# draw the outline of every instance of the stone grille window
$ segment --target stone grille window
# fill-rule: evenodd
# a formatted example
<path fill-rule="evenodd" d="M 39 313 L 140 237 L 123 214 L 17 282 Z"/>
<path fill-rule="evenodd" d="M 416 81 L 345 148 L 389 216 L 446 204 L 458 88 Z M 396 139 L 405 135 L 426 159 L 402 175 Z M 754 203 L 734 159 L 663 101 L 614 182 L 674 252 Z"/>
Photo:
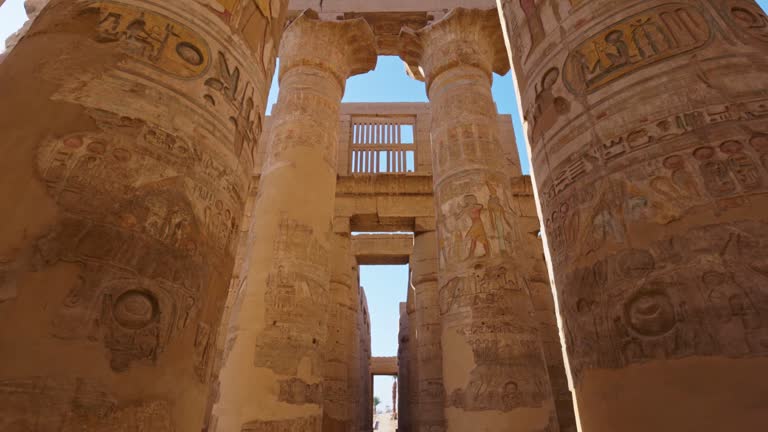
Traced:
<path fill-rule="evenodd" d="M 414 132 L 416 120 L 415 116 L 394 116 L 384 117 L 380 116 L 370 117 L 354 116 L 352 120 L 352 126 L 351 131 L 352 137 L 350 149 L 351 173 L 356 174 L 401 173 L 414 172 L 416 164 L 415 158 L 416 152 L 416 146 L 414 142 Z"/>

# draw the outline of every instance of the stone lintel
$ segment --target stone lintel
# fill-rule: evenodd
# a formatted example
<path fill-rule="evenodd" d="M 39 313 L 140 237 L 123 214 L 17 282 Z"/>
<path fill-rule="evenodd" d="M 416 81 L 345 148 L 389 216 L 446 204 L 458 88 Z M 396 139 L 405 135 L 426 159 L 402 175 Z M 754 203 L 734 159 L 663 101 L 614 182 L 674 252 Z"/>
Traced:
<path fill-rule="evenodd" d="M 370 361 L 370 365 L 371 375 L 376 375 L 380 376 L 382 375 L 397 376 L 399 371 L 398 358 L 396 357 L 371 357 Z"/>
<path fill-rule="evenodd" d="M 334 233 L 349 229 L 344 232 L 422 232 L 434 229 L 434 200 L 431 188 L 432 176 L 414 176 L 381 175 L 367 177 L 371 181 L 363 181 L 356 176 L 340 177 L 337 183 L 334 223 Z M 254 184 L 258 184 L 261 175 L 253 176 Z M 348 219 L 349 227 L 345 225 Z"/>
<path fill-rule="evenodd" d="M 352 237 L 352 247 L 353 253 L 356 257 L 359 265 L 397 265 L 408 264 L 413 250 L 413 235 L 409 234 L 363 234 Z"/>

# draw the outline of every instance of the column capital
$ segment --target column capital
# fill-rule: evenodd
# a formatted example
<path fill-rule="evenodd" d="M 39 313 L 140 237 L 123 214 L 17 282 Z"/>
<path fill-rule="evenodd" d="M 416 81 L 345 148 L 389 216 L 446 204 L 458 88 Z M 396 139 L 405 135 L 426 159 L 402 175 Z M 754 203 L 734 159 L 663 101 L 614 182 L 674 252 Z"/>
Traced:
<path fill-rule="evenodd" d="M 477 67 L 491 77 L 492 71 L 502 75 L 509 71 L 510 67 L 499 17 L 496 9 L 485 10 L 463 8 L 459 7 L 452 10 L 440 20 L 419 30 L 404 27 L 400 32 L 401 49 L 401 58 L 405 61 L 409 75 L 416 79 L 426 81 L 428 89 L 436 77 L 446 70 L 462 65 Z"/>
<path fill-rule="evenodd" d="M 321 21 L 315 11 L 308 9 L 296 18 L 285 31 L 280 49 L 280 79 L 291 69 L 301 66 L 313 66 L 327 71 L 333 75 L 344 89 L 346 79 L 352 76 L 365 73 L 375 69 L 377 62 L 377 49 L 373 31 L 368 23 L 362 18 L 338 21 Z"/>

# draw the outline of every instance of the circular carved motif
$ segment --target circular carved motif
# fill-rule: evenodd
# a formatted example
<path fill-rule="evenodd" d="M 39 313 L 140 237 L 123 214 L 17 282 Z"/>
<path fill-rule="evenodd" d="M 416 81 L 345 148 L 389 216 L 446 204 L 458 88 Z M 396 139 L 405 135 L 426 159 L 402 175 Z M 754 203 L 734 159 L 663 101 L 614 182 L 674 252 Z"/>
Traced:
<path fill-rule="evenodd" d="M 203 64 L 205 60 L 204 55 L 201 50 L 194 45 L 190 43 L 186 42 L 182 42 L 176 45 L 176 50 L 177 54 L 185 61 L 191 65 L 195 66 L 199 66 Z"/>
<path fill-rule="evenodd" d="M 116 321 L 122 326 L 129 329 L 137 330 L 146 327 L 154 320 L 158 313 L 158 305 L 156 300 L 150 293 L 132 290 L 121 294 L 113 305 L 113 313 Z"/>
<path fill-rule="evenodd" d="M 664 335 L 673 329 L 676 323 L 675 318 L 674 307 L 669 297 L 665 293 L 657 292 L 648 292 L 639 294 L 631 299 L 626 306 L 626 318 L 629 325 L 634 331 L 643 336 L 651 337 Z"/>

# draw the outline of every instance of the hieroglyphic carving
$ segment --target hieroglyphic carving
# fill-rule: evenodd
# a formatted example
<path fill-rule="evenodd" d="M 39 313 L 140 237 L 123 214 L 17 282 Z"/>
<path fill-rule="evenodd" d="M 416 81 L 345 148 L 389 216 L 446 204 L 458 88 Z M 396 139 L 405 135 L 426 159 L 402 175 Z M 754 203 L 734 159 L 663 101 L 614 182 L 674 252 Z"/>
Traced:
<path fill-rule="evenodd" d="M 768 293 L 763 287 L 768 286 L 767 225 L 756 221 L 700 227 L 659 241 L 649 250 L 627 249 L 588 266 L 575 269 L 566 276 L 564 282 L 569 287 L 561 300 L 561 310 L 566 318 L 566 335 L 569 358 L 576 377 L 586 368 L 619 368 L 634 363 L 663 358 L 678 358 L 699 355 L 722 355 L 734 357 L 768 354 L 768 321 L 765 316 Z"/>
<path fill-rule="evenodd" d="M 541 356 L 541 348 L 535 323 L 525 318 L 530 304 L 527 281 L 518 277 L 516 272 L 503 264 L 487 268 L 481 264 L 476 264 L 470 274 L 450 280 L 439 289 L 439 302 L 444 325 L 462 335 L 471 347 L 476 365 L 470 374 L 470 382 L 466 388 L 455 389 L 447 398 L 447 405 L 468 410 L 492 410 L 507 411 L 522 407 L 539 407 L 551 394 L 546 376 L 546 367 Z M 470 314 L 484 317 L 474 322 L 463 323 L 461 317 Z"/>
<path fill-rule="evenodd" d="M 747 205 L 750 194 L 765 192 L 768 187 L 768 171 L 761 161 L 766 159 L 761 146 L 763 135 L 755 132 L 706 145 L 698 145 L 699 141 L 683 142 L 689 147 L 637 165 L 615 178 L 611 176 L 552 201 L 545 208 L 545 219 L 549 242 L 553 250 L 553 259 L 558 262 L 569 256 L 582 256 L 600 248 L 606 244 L 621 244 L 626 237 L 625 223 L 636 221 L 652 221 L 663 224 L 679 220 L 687 213 L 698 207 L 709 206 L 719 212 L 731 207 Z M 630 188 L 620 176 L 629 176 L 634 182 Z"/>
<path fill-rule="evenodd" d="M 257 89 L 252 83 L 245 78 L 241 79 L 241 71 L 239 66 L 230 63 L 223 52 L 219 52 L 215 66 L 205 82 L 206 92 L 203 99 L 210 105 L 221 108 L 226 103 L 229 119 L 235 129 L 234 154 L 241 158 L 247 155 L 247 161 L 252 165 L 255 161 L 257 137 L 261 135 L 263 124 L 262 110 L 257 106 L 255 101 L 258 100 Z"/>
<path fill-rule="evenodd" d="M 309 384 L 297 378 L 293 378 L 279 383 L 280 387 L 279 391 L 278 400 L 286 403 L 299 405 L 306 404 L 322 404 L 324 396 L 324 385 L 320 384 Z"/>
<path fill-rule="evenodd" d="M 195 0 L 213 12 L 232 29 L 234 33 L 241 35 L 243 39 L 259 61 L 258 63 L 267 77 L 273 74 L 273 60 L 276 55 L 276 50 L 283 28 L 277 23 L 282 23 L 287 7 L 282 6 L 283 0 Z"/>
<path fill-rule="evenodd" d="M 768 16 L 764 10 L 757 4 L 753 1 L 743 0 L 732 0 L 728 1 L 720 0 L 719 3 L 721 12 L 733 29 L 736 35 L 746 43 L 754 41 L 768 43 Z"/>
<path fill-rule="evenodd" d="M 38 151 L 38 167 L 50 193 L 66 212 L 57 228 L 37 243 L 36 265 L 51 264 L 59 260 L 80 263 L 85 269 L 78 284 L 69 292 L 54 320 L 52 332 L 57 337 L 102 340 L 110 352 L 111 367 L 116 371 L 125 371 L 135 361 L 155 362 L 175 336 L 196 321 L 199 305 L 207 294 L 205 288 L 213 276 L 212 268 L 230 259 L 239 223 L 236 209 L 241 208 L 238 179 L 220 163 L 194 145 L 145 123 L 128 119 L 117 119 L 104 113 L 95 114 L 105 127 L 111 127 L 119 133 L 105 131 L 75 134 L 45 142 Z M 195 339 L 195 369 L 201 380 L 205 381 L 209 363 L 210 323 L 200 322 Z M 184 180 L 174 173 L 185 174 Z"/>
<path fill-rule="evenodd" d="M 298 418 L 287 420 L 257 421 L 250 422 L 243 425 L 240 432 L 302 432 L 319 430 L 322 425 L 322 417 L 310 417 Z"/>
<path fill-rule="evenodd" d="M 513 296 L 506 295 L 506 291 L 514 291 L 521 292 L 522 289 L 518 280 L 511 279 L 508 269 L 504 266 L 486 268 L 478 264 L 470 277 L 463 277 L 451 279 L 441 287 L 439 294 L 441 314 L 446 314 L 464 308 L 479 306 L 496 306 L 500 307 L 511 306 L 510 302 L 514 301 Z"/>
<path fill-rule="evenodd" d="M 573 154 L 565 161 L 553 169 L 550 177 L 539 190 L 549 200 L 553 200 L 575 184 L 590 176 L 598 167 L 614 165 L 635 154 L 642 152 L 655 151 L 670 141 L 681 139 L 704 127 L 750 120 L 768 119 L 768 99 L 756 97 L 756 99 L 712 106 L 691 111 L 664 116 L 619 136 L 606 138 L 597 142 L 589 148 Z"/>
<path fill-rule="evenodd" d="M 50 191 L 60 202 L 77 212 L 102 215 L 108 207 L 93 206 L 94 201 L 107 202 L 117 193 L 142 195 L 152 190 L 171 186 L 176 180 L 164 180 L 142 184 L 140 182 L 172 169 L 178 174 L 185 174 L 186 180 L 180 180 L 192 208 L 187 212 L 183 204 L 162 202 L 165 198 L 152 198 L 137 215 L 135 209 L 124 209 L 130 213 L 119 216 L 117 222 L 127 228 L 135 229 L 173 246 L 195 249 L 201 246 L 193 243 L 189 232 L 194 224 L 203 229 L 219 250 L 233 253 L 234 239 L 239 227 L 239 212 L 235 210 L 243 205 L 242 189 L 244 180 L 220 161 L 194 144 L 147 124 L 132 125 L 130 121 L 104 117 L 104 121 L 114 122 L 115 127 L 138 126 L 138 133 L 132 131 L 129 136 L 111 135 L 105 132 L 73 135 L 47 143 L 40 148 L 39 159 L 40 171 Z"/>
<path fill-rule="evenodd" d="M 119 48 L 131 56 L 152 67 L 175 76 L 189 79 L 201 76 L 210 66 L 210 50 L 205 40 L 190 28 L 156 12 L 111 2 L 100 2 L 94 4 L 101 12 L 96 39 L 99 43 L 116 43 Z"/>
<path fill-rule="evenodd" d="M 301 224 L 294 220 L 285 218 L 280 222 L 279 235 L 273 246 L 274 255 L 273 268 L 267 280 L 267 290 L 265 296 L 267 330 L 255 347 L 254 366 L 271 368 L 278 373 L 289 375 L 295 374 L 299 363 L 305 355 L 317 356 L 321 337 L 326 332 L 316 324 L 324 321 L 325 309 L 319 299 L 327 299 L 329 284 L 328 266 L 329 254 L 328 247 L 319 241 L 312 228 Z M 287 333 L 289 328 L 299 328 L 303 331 Z M 283 350 L 275 350 L 277 339 Z"/>
<path fill-rule="evenodd" d="M 74 432 L 83 430 L 125 432 L 147 431 L 160 432 L 174 432 L 171 420 L 171 404 L 158 400 L 147 400 L 124 404 L 120 404 L 100 386 L 84 380 L 47 379 L 36 377 L 31 378 L 0 381 L 0 430 L 9 432 L 36 431 L 49 431 Z"/>
<path fill-rule="evenodd" d="M 102 43 L 116 43 L 131 56 L 156 69 L 180 78 L 191 79 L 205 76 L 203 98 L 209 105 L 225 114 L 234 127 L 235 137 L 233 145 L 233 153 L 251 166 L 255 160 L 256 144 L 262 131 L 263 117 L 261 103 L 263 89 L 258 88 L 259 83 L 251 82 L 256 78 L 246 76 L 238 65 L 222 51 L 212 56 L 211 51 L 204 39 L 187 27 L 155 12 L 108 2 L 101 2 L 93 5 L 100 8 L 101 14 L 96 40 Z M 275 48 L 269 48 L 270 53 L 264 53 L 264 63 L 257 62 L 266 76 L 271 75 Z M 271 39 L 259 40 L 260 44 L 271 43 Z"/>
<path fill-rule="evenodd" d="M 595 34 L 576 47 L 569 55 L 563 68 L 564 82 L 569 89 L 576 94 L 591 93 L 612 82 L 635 71 L 680 54 L 700 48 L 708 43 L 713 34 L 707 17 L 699 8 L 681 3 L 670 3 L 653 8 L 627 18 Z"/>
<path fill-rule="evenodd" d="M 456 389 L 447 399 L 448 406 L 459 408 L 469 411 L 482 411 L 486 410 L 507 411 L 522 407 L 539 407 L 549 395 L 548 383 L 541 378 L 547 375 L 531 373 L 533 365 L 544 367 L 541 361 L 539 343 L 537 339 L 502 342 L 489 333 L 486 337 L 472 337 L 470 341 L 476 365 L 471 372 L 468 386 L 464 389 Z"/>

